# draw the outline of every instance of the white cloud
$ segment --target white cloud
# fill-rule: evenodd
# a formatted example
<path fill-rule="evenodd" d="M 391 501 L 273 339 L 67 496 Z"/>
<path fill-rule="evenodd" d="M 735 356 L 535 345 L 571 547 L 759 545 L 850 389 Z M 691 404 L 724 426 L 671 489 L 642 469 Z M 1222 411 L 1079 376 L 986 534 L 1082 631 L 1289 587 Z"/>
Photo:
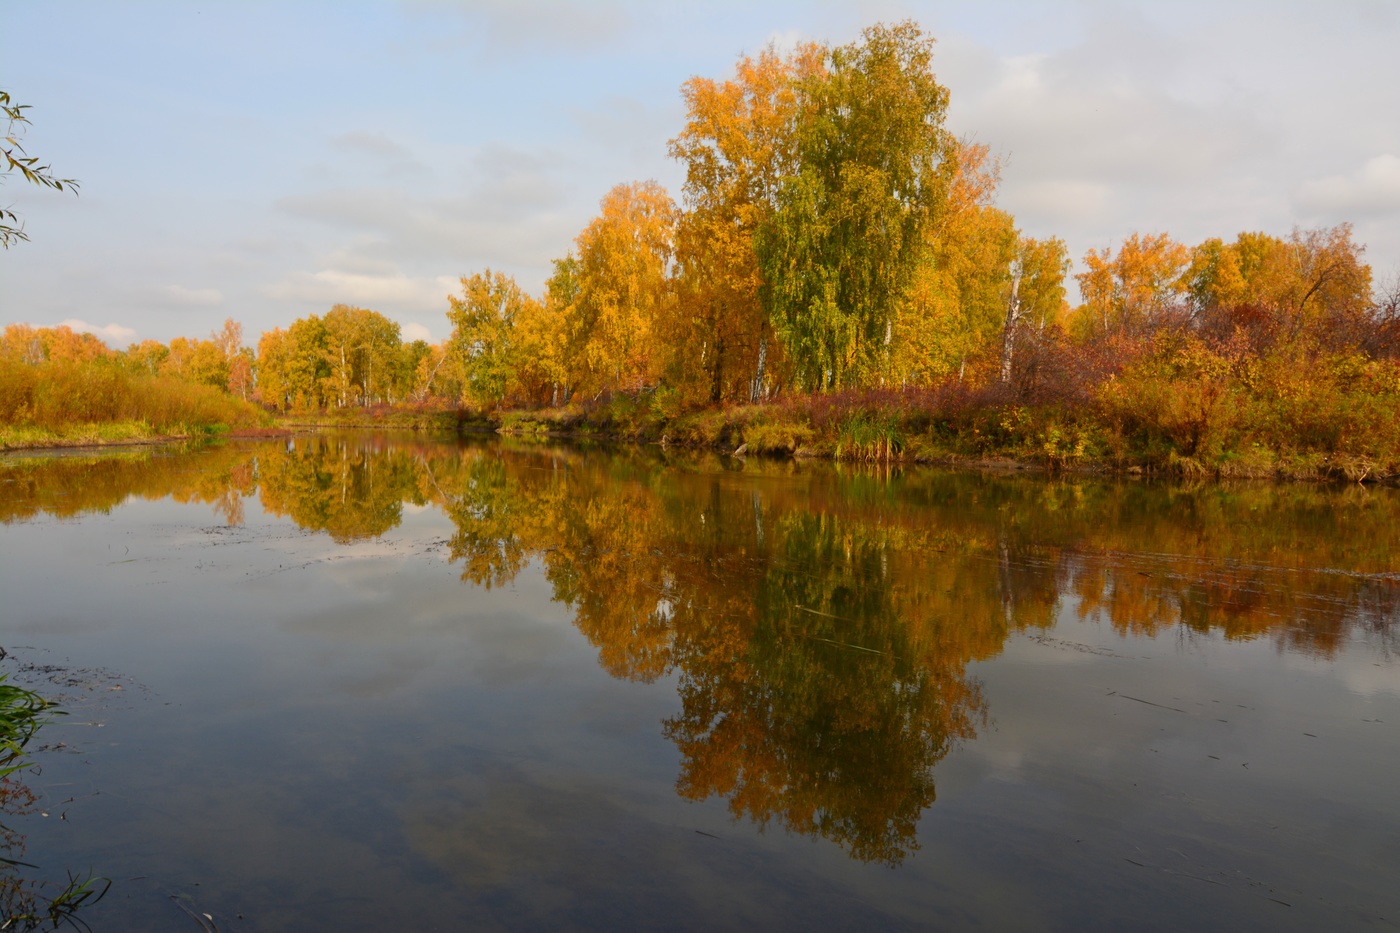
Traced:
<path fill-rule="evenodd" d="M 1306 182 L 1298 188 L 1297 202 L 1302 210 L 1311 214 L 1329 217 L 1358 218 L 1400 212 L 1400 157 L 1386 153 L 1371 158 L 1355 171 L 1346 175 L 1334 175 Z"/>
<path fill-rule="evenodd" d="M 76 332 L 94 334 L 110 344 L 117 346 L 128 344 L 134 339 L 137 333 L 134 329 L 113 323 L 100 327 L 79 319 L 70 318 L 62 321 L 60 326 L 65 326 Z"/>
<path fill-rule="evenodd" d="M 1348 688 L 1352 693 L 1371 698 L 1384 694 L 1400 696 L 1400 686 L 1392 672 L 1379 665 L 1368 664 L 1362 665 L 1348 665 L 1343 672 L 1342 676 Z"/>
<path fill-rule="evenodd" d="M 172 284 L 161 287 L 160 291 L 165 300 L 165 303 L 179 307 L 214 307 L 223 303 L 224 297 L 218 290 L 210 288 L 194 289 Z"/>
<path fill-rule="evenodd" d="M 415 322 L 412 322 L 402 325 L 401 330 L 402 339 L 406 342 L 410 342 L 420 340 L 431 343 L 433 339 L 432 335 L 428 328 Z"/>
<path fill-rule="evenodd" d="M 381 176 L 397 179 L 409 176 L 420 178 L 432 175 L 432 170 L 408 148 L 395 141 L 383 132 L 351 131 L 332 138 L 331 143 L 333 147 L 347 154 L 367 157 L 379 166 Z M 338 155 L 336 162 L 342 162 Z"/>
<path fill-rule="evenodd" d="M 383 313 L 398 312 L 446 312 L 446 295 L 455 291 L 458 285 L 457 280 L 451 277 L 417 278 L 400 273 L 384 274 L 365 274 L 326 269 L 314 273 L 298 272 L 263 290 L 266 297 L 316 306 L 322 310 L 336 303 L 364 306 Z"/>
<path fill-rule="evenodd" d="M 1024 212 L 1073 220 L 1087 220 L 1102 215 L 1109 203 L 1110 191 L 1106 185 L 1089 181 L 1067 179 L 1063 180 L 1048 179 L 1025 185 L 1018 190 L 1016 196 L 1017 207 Z"/>
<path fill-rule="evenodd" d="M 789 56 L 803 43 L 811 40 L 799 30 L 789 29 L 775 32 L 769 34 L 765 46 L 771 46 L 780 56 Z"/>
<path fill-rule="evenodd" d="M 462 184 L 457 192 L 427 196 L 399 185 L 324 188 L 282 198 L 275 203 L 281 212 L 354 234 L 354 240 L 337 248 L 335 267 L 360 269 L 387 262 L 421 263 L 449 261 L 459 272 L 488 265 L 497 268 L 547 267 L 547 260 L 564 252 L 576 231 L 576 220 L 568 210 L 565 190 L 554 178 L 557 170 L 535 155 L 505 146 L 485 146 L 474 152 L 461 168 Z"/>
<path fill-rule="evenodd" d="M 460 12 L 466 21 L 466 35 L 490 55 L 501 55 L 543 46 L 558 46 L 572 51 L 584 47 L 598 47 L 616 43 L 629 25 L 629 16 L 619 3 L 602 0 L 583 2 L 576 0 L 420 0 L 410 5 L 424 11 L 446 10 Z"/>
<path fill-rule="evenodd" d="M 395 142 L 382 132 L 374 133 L 358 131 L 344 133 L 332 139 L 332 144 L 345 149 L 362 152 L 389 159 L 411 159 L 412 155 L 406 148 Z"/>

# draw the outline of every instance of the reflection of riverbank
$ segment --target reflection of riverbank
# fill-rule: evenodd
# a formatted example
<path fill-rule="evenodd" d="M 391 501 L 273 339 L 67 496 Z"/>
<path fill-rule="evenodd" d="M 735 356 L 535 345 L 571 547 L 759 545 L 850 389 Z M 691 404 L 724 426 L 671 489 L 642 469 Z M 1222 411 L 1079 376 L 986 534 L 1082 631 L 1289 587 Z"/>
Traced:
<path fill-rule="evenodd" d="M 757 461 L 639 447 L 617 451 L 484 441 L 467 446 L 358 432 L 102 455 L 27 456 L 0 460 L 0 522 L 110 510 L 130 497 L 207 503 L 226 524 L 240 524 L 245 501 L 256 497 L 264 510 L 343 541 L 379 536 L 402 521 L 403 509 L 436 506 L 457 523 L 451 549 L 470 581 L 505 583 L 529 556 L 588 558 L 588 548 L 639 554 L 662 546 L 673 561 L 707 540 L 713 553 L 729 534 L 752 555 L 764 528 L 797 513 L 822 515 L 848 529 L 877 530 L 882 551 L 949 578 L 976 577 L 990 560 L 1000 569 L 987 585 L 1023 624 L 1047 624 L 1061 599 L 1123 631 L 1157 631 L 1179 625 L 1247 638 L 1287 629 L 1294 644 L 1326 651 L 1353 625 L 1384 629 L 1400 574 L 1400 550 L 1392 546 L 1400 517 L 1400 499 L 1391 490 L 1260 485 L 1182 485 Z M 719 500 L 744 500 L 745 517 L 730 519 L 738 504 L 710 509 Z M 609 541 L 630 528 L 630 540 Z"/>

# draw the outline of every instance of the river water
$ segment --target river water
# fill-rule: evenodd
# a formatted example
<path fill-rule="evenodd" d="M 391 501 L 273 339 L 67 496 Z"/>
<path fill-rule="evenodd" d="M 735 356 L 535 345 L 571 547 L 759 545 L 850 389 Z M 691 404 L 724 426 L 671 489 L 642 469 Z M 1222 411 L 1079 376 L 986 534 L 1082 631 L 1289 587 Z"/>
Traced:
<path fill-rule="evenodd" d="M 1400 494 L 1385 488 L 1202 484 L 859 468 L 666 452 L 356 433 L 120 453 L 0 457 L 0 672 L 59 701 L 65 710 L 30 743 L 36 767 L 10 777 L 5 810 L 0 893 L 11 903 L 88 873 L 113 880 L 108 895 L 78 912 L 97 931 L 194 931 L 205 914 L 220 931 L 581 929 L 1396 930 L 1400 921 Z"/>

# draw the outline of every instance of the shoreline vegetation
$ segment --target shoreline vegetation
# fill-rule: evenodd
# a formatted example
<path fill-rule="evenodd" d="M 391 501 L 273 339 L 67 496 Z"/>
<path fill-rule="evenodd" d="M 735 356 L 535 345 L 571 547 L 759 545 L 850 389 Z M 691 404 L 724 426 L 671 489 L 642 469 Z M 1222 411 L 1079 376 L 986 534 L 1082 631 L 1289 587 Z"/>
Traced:
<path fill-rule="evenodd" d="M 200 425 L 182 432 L 156 433 L 143 421 L 66 426 L 59 430 L 0 428 L 0 453 L 69 448 L 108 448 L 280 437 L 330 430 L 402 430 L 444 437 L 491 433 L 523 442 L 551 440 L 647 445 L 723 453 L 731 456 L 822 460 L 877 465 L 932 465 L 964 469 L 1021 470 L 1112 475 L 1147 475 L 1220 480 L 1323 481 L 1388 484 L 1400 481 L 1396 460 L 1349 452 L 1336 453 L 1295 448 L 1278 451 L 1256 441 L 1247 453 L 1221 447 L 1211 458 L 1186 458 L 1170 443 L 1155 451 L 1136 447 L 1104 423 L 1063 417 L 1063 412 L 966 400 L 963 407 L 911 393 L 890 392 L 877 395 L 804 396 L 745 406 L 719 407 L 669 416 L 646 396 L 622 396 L 585 406 L 483 412 L 476 409 L 389 405 L 272 417 L 255 426 Z"/>
<path fill-rule="evenodd" d="M 653 180 L 614 186 L 535 297 L 500 270 L 465 274 L 444 308 L 451 335 L 438 343 L 403 340 L 400 325 L 375 310 L 340 304 L 263 333 L 252 348 L 232 318 L 206 339 L 146 340 L 115 352 L 91 334 L 13 323 L 0 334 L 0 450 L 51 445 L 138 443 L 319 427 L 359 426 L 607 439 L 723 450 L 730 453 L 879 462 L 1026 463 L 1044 468 L 1383 483 L 1400 477 L 1400 278 L 1377 285 L 1348 224 L 1275 234 L 1250 230 L 1188 246 L 1163 233 L 1131 233 L 1117 245 L 1088 250 L 1073 276 L 1081 302 L 1068 304 L 1072 263 L 1062 239 L 1027 235 L 995 201 L 1003 163 L 987 145 L 954 138 L 944 126 L 950 93 L 934 79 L 932 38 L 905 22 L 871 27 L 848 46 L 807 45 L 740 58 L 724 79 L 692 77 L 680 89 L 687 117 L 667 149 L 685 170 L 680 203 Z"/>

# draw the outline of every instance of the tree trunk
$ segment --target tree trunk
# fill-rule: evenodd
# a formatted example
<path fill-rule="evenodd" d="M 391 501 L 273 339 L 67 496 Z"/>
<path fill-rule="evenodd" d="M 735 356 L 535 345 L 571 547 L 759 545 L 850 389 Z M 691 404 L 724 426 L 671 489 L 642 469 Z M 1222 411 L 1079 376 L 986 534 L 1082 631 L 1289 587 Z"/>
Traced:
<path fill-rule="evenodd" d="M 1021 314 L 1021 308 L 1019 296 L 1019 286 L 1021 275 L 1019 270 L 1013 274 L 1011 292 L 1008 303 L 1001 356 L 1000 382 L 1008 385 L 1011 380 L 1015 337 Z"/>
<path fill-rule="evenodd" d="M 767 344 L 767 333 L 760 333 L 759 350 L 756 374 L 751 384 L 750 397 L 750 403 L 757 402 L 761 394 L 765 375 Z"/>

